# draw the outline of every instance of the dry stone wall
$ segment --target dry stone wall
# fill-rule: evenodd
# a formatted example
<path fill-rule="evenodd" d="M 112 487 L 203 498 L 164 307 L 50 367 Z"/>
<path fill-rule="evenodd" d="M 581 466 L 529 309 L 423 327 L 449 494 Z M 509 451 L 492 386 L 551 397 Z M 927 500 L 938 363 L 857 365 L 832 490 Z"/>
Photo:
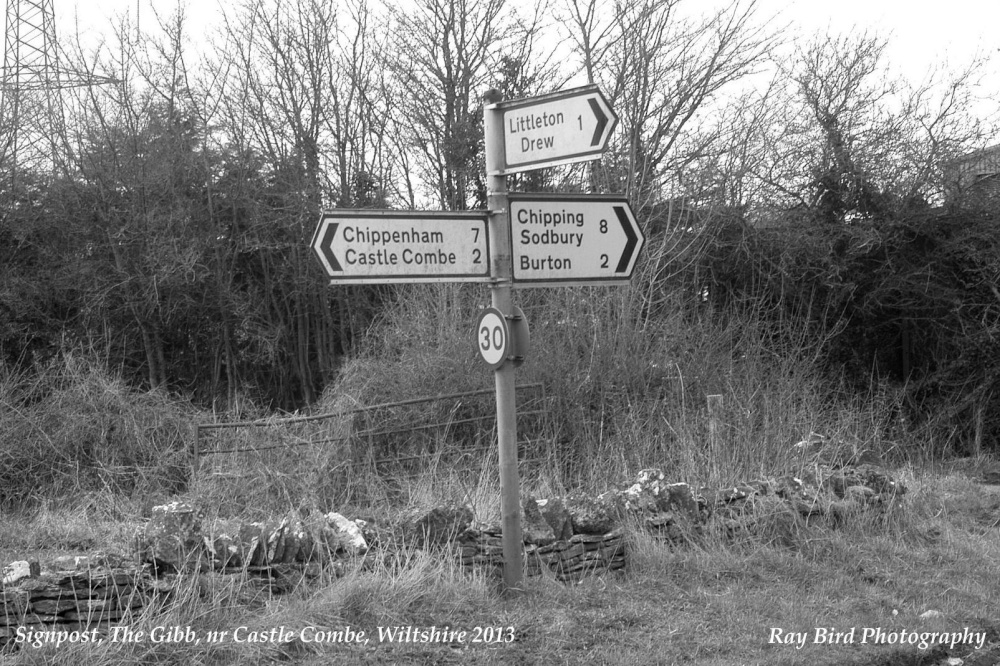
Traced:
<path fill-rule="evenodd" d="M 687 484 L 667 483 L 663 471 L 656 469 L 643 470 L 632 486 L 612 497 L 626 513 L 632 513 L 652 535 L 676 542 L 702 535 L 711 527 L 729 537 L 763 535 L 775 516 L 797 517 L 809 524 L 821 524 L 835 529 L 864 514 L 870 515 L 884 512 L 897 504 L 906 491 L 905 485 L 877 465 L 863 464 L 841 467 L 813 464 L 803 468 L 799 473 L 723 488 L 702 488 L 696 492 Z"/>
<path fill-rule="evenodd" d="M 576 581 L 586 576 L 624 569 L 626 564 L 626 552 L 623 530 L 617 529 L 603 535 L 575 534 L 566 539 L 554 541 L 541 546 L 530 543 L 524 545 L 524 557 L 525 573 L 531 577 L 549 573 L 561 581 Z M 470 529 L 459 539 L 461 563 L 468 568 L 485 567 L 499 570 L 503 563 L 501 533 L 497 530 L 474 530 Z"/>
<path fill-rule="evenodd" d="M 456 555 L 463 566 L 493 570 L 502 567 L 502 541 L 499 526 L 474 525 L 470 507 L 450 505 L 405 513 L 391 527 L 381 527 L 333 513 L 303 517 L 295 512 L 274 521 L 250 522 L 236 520 L 206 521 L 203 512 L 191 504 L 177 502 L 153 508 L 152 517 L 133 542 L 135 564 L 126 566 L 110 557 L 59 558 L 52 571 L 42 572 L 36 562 L 18 562 L 4 568 L 0 585 L 0 646 L 10 642 L 18 630 L 46 629 L 70 632 L 105 628 L 142 610 L 156 595 L 170 592 L 171 585 L 157 577 L 184 571 L 255 574 L 278 591 L 325 570 L 340 574 L 348 567 L 375 565 L 381 559 L 399 564 L 418 548 Z M 886 511 L 905 493 L 905 487 L 882 468 L 869 464 L 840 467 L 812 464 L 798 473 L 726 488 L 695 488 L 685 483 L 670 483 L 662 469 L 643 469 L 631 485 L 595 497 L 579 494 L 547 499 L 525 498 L 522 508 L 524 566 L 528 575 L 548 574 L 564 582 L 626 568 L 627 542 L 622 526 L 626 520 L 660 538 L 680 544 L 712 528 L 731 537 L 759 532 L 776 512 L 837 527 L 861 514 Z"/>
<path fill-rule="evenodd" d="M 42 572 L 37 562 L 18 562 L 6 567 L 0 589 L 0 648 L 17 641 L 19 634 L 22 642 L 34 631 L 53 631 L 67 634 L 98 631 L 105 632 L 114 623 L 119 623 L 142 610 L 162 589 L 149 574 L 136 567 L 122 567 L 117 559 L 109 560 L 98 556 L 87 558 L 59 558 L 53 571 Z"/>
<path fill-rule="evenodd" d="M 730 535 L 753 533 L 761 519 L 781 510 L 813 520 L 826 520 L 833 528 L 864 512 L 883 511 L 905 492 L 905 487 L 876 465 L 835 468 L 816 464 L 800 473 L 726 488 L 694 488 L 686 483 L 669 482 L 667 474 L 658 469 L 642 470 L 631 485 L 595 497 L 581 494 L 545 499 L 525 498 L 522 504 L 522 525 L 526 571 L 531 575 L 547 571 L 563 579 L 625 568 L 628 548 L 621 527 L 627 519 L 663 539 L 680 543 L 715 527 Z M 154 573 L 190 571 L 256 572 L 276 580 L 301 578 L 301 572 L 327 567 L 339 572 L 350 566 L 370 566 L 378 560 L 398 562 L 415 549 L 452 549 L 466 567 L 497 567 L 503 560 L 499 525 L 474 525 L 473 512 L 468 506 L 447 505 L 406 512 L 386 527 L 332 513 L 303 516 L 293 512 L 277 520 L 258 522 L 224 520 L 207 523 L 202 512 L 191 504 L 174 503 L 153 508 L 152 518 L 133 544 L 138 562 L 150 566 Z"/>
<path fill-rule="evenodd" d="M 294 512 L 278 520 L 261 522 L 251 522 L 236 520 L 218 520 L 206 525 L 203 511 L 189 503 L 175 502 L 153 508 L 151 519 L 135 539 L 134 551 L 139 562 L 149 564 L 156 572 L 169 573 L 190 570 L 254 571 L 282 565 L 303 565 L 333 561 L 366 553 L 367 545 L 363 532 L 365 521 L 352 521 L 334 512 L 305 518 Z"/>

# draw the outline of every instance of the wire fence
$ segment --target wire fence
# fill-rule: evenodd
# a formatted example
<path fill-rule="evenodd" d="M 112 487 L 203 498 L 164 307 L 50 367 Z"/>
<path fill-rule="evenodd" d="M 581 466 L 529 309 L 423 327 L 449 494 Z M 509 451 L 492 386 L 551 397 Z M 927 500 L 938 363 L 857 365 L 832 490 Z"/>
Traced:
<path fill-rule="evenodd" d="M 246 421 L 197 424 L 192 449 L 192 466 L 195 477 L 210 458 L 214 474 L 225 474 L 226 458 L 234 468 L 245 468 L 246 464 L 281 465 L 281 459 L 267 452 L 288 452 L 300 447 L 338 447 L 337 468 L 351 475 L 363 470 L 387 477 L 416 476 L 441 467 L 478 471 L 496 448 L 496 421 L 493 389 L 482 389 L 342 409 L 318 415 Z M 525 468 L 543 461 L 530 456 L 543 448 L 534 445 L 547 438 L 547 397 L 541 382 L 517 386 L 519 463 Z"/>

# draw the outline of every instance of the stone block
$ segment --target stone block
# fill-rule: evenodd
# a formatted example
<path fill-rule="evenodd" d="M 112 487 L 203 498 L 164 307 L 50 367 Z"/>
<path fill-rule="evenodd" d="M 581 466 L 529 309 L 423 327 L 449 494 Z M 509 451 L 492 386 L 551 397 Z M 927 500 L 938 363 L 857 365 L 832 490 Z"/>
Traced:
<path fill-rule="evenodd" d="M 138 539 L 138 551 L 140 562 L 153 564 L 159 569 L 165 566 L 176 571 L 181 571 L 194 568 L 203 556 L 201 526 L 203 516 L 201 511 L 191 504 L 180 502 L 173 502 L 169 504 L 153 507 L 151 517 Z"/>
<path fill-rule="evenodd" d="M 70 571 L 85 570 L 89 569 L 93 566 L 100 566 L 100 564 L 91 557 L 83 556 L 59 556 L 53 562 L 53 568 L 64 571 Z"/>
<path fill-rule="evenodd" d="M 103 610 L 94 612 L 86 612 L 72 611 L 64 613 L 62 617 L 70 621 L 106 622 L 119 620 L 127 616 L 132 611 L 126 610 Z"/>
<path fill-rule="evenodd" d="M 281 520 L 278 524 L 272 527 L 266 537 L 265 546 L 265 563 L 270 564 L 278 564 L 284 561 L 286 546 L 286 540 L 285 536 L 288 525 L 288 517 Z"/>
<path fill-rule="evenodd" d="M 662 531 L 675 524 L 676 520 L 673 512 L 664 512 L 658 514 L 646 517 L 643 522 L 646 528 L 655 531 Z"/>
<path fill-rule="evenodd" d="M 804 484 L 802 480 L 791 475 L 787 475 L 778 479 L 774 482 L 775 494 L 785 499 L 789 499 L 800 495 L 804 488 Z"/>
<path fill-rule="evenodd" d="M 344 554 L 351 557 L 363 555 L 368 551 L 368 545 L 362 533 L 362 526 L 357 523 L 361 521 L 352 521 L 335 512 L 331 512 L 326 515 L 327 528 L 323 531 L 323 535 L 330 552 L 337 554 Z"/>
<path fill-rule="evenodd" d="M 576 544 L 573 544 L 568 548 L 560 553 L 560 557 L 563 562 L 582 556 L 586 551 L 584 546 L 581 542 Z"/>
<path fill-rule="evenodd" d="M 283 561 L 288 563 L 299 562 L 308 562 L 315 557 L 315 544 L 312 534 L 301 517 L 296 511 L 288 515 L 288 524 L 286 530 L 286 541 L 284 557 Z"/>
<path fill-rule="evenodd" d="M 570 547 L 571 544 L 569 540 L 564 540 L 560 541 L 557 541 L 551 544 L 538 548 L 538 553 L 540 554 L 557 553 Z"/>
<path fill-rule="evenodd" d="M 29 606 L 29 612 L 48 615 L 56 615 L 65 611 L 76 608 L 77 604 L 76 600 L 72 599 L 42 599 L 37 601 L 33 600 Z"/>
<path fill-rule="evenodd" d="M 538 500 L 537 505 L 544 519 L 552 528 L 556 540 L 564 540 L 570 538 L 573 533 L 572 519 L 564 502 L 559 498 L 552 498 L 548 499 Z"/>
<path fill-rule="evenodd" d="M 634 483 L 621 493 L 626 509 L 638 512 L 659 512 L 669 509 L 669 493 L 664 493 L 665 475 L 660 469 L 644 469 L 639 472 Z"/>
<path fill-rule="evenodd" d="M 825 511 L 823 506 L 818 502 L 797 498 L 789 498 L 789 504 L 792 509 L 801 515 L 806 517 L 816 515 L 822 515 Z"/>
<path fill-rule="evenodd" d="M 86 579 L 91 587 L 133 587 L 137 585 L 140 579 L 140 574 L 134 569 L 129 571 L 120 571 L 89 575 Z"/>
<path fill-rule="evenodd" d="M 602 534 L 576 534 L 570 537 L 569 542 L 572 544 L 580 543 L 587 544 L 599 544 L 605 540 L 606 536 Z"/>
<path fill-rule="evenodd" d="M 866 486 L 860 485 L 852 485 L 847 487 L 844 495 L 846 499 L 862 504 L 869 503 L 875 501 L 877 498 L 875 491 Z"/>
<path fill-rule="evenodd" d="M 614 505 L 608 501 L 604 501 L 581 494 L 574 494 L 565 499 L 566 507 L 571 519 L 574 533 L 579 534 L 604 534 L 614 529 L 617 519 Z"/>
<path fill-rule="evenodd" d="M 522 539 L 524 543 L 543 546 L 556 542 L 556 535 L 554 529 L 543 516 L 537 502 L 534 498 L 528 497 L 522 501 L 521 510 L 521 521 Z"/>
<path fill-rule="evenodd" d="M 5 586 L 10 586 L 28 578 L 37 578 L 40 574 L 40 564 L 36 561 L 15 561 L 4 567 L 0 572 L 0 585 Z"/>
<path fill-rule="evenodd" d="M 222 533 L 214 536 L 206 535 L 203 537 L 206 551 L 213 563 L 213 568 L 224 568 L 232 566 L 238 566 L 241 564 L 239 542 L 228 534 Z"/>
<path fill-rule="evenodd" d="M 18 618 L 18 624 L 25 626 L 48 624 L 59 622 L 61 619 L 59 615 L 30 613 L 30 612 Z"/>
<path fill-rule="evenodd" d="M 245 523 L 240 526 L 236 541 L 239 562 L 241 566 L 260 566 L 264 558 L 264 548 L 262 542 L 262 536 L 264 527 L 263 523 Z"/>
<path fill-rule="evenodd" d="M 412 543 L 421 546 L 440 546 L 455 539 L 472 525 L 473 513 L 471 507 L 451 504 L 425 509 L 414 509 L 403 516 L 402 524 L 405 535 Z"/>

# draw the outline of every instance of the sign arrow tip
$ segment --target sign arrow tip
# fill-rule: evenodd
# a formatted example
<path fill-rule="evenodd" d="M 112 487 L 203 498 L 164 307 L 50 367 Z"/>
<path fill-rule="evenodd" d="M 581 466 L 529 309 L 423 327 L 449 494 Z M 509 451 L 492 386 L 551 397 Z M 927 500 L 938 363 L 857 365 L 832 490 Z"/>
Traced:
<path fill-rule="evenodd" d="M 613 207 L 626 236 L 627 241 L 621 257 L 615 271 L 617 273 L 623 273 L 627 272 L 633 253 L 638 243 L 638 236 L 626 211 L 624 206 L 615 206 Z"/>
<path fill-rule="evenodd" d="M 336 257 L 333 251 L 333 241 L 339 225 L 338 223 L 330 223 L 325 234 L 324 234 L 319 248 L 329 264 L 332 271 L 337 272 L 343 272 L 343 269 Z"/>
<path fill-rule="evenodd" d="M 591 146 L 599 146 L 604 130 L 608 123 L 608 118 L 601 108 L 595 97 L 589 97 L 588 102 L 597 120 L 597 124 L 591 142 Z"/>

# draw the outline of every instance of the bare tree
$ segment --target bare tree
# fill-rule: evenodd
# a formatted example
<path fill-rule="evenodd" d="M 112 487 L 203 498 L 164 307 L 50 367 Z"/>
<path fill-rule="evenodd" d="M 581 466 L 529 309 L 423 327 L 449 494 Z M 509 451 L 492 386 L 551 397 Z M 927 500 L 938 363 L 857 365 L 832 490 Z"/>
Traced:
<path fill-rule="evenodd" d="M 692 16 L 684 9 L 697 7 L 679 0 L 625 0 L 609 6 L 596 0 L 564 0 L 564 22 L 582 72 L 606 93 L 621 122 L 607 154 L 591 167 L 589 189 L 626 194 L 646 228 L 645 259 L 633 282 L 641 287 L 624 295 L 635 302 L 628 310 L 646 320 L 665 296 L 663 286 L 668 276 L 684 271 L 697 257 L 718 214 L 712 209 L 718 201 L 705 195 L 706 159 L 720 160 L 725 151 L 725 128 L 715 121 L 728 91 L 765 67 L 778 40 L 758 19 L 756 3 L 737 1 L 710 15 Z M 692 195 L 712 204 L 693 213 Z"/>
<path fill-rule="evenodd" d="M 612 156 L 606 162 L 604 188 L 627 193 L 637 207 L 644 210 L 669 193 L 664 184 L 677 181 L 679 171 L 702 152 L 709 137 L 700 132 L 689 132 L 700 116 L 725 88 L 762 68 L 776 40 L 756 18 L 756 3 L 735 2 L 719 12 L 697 18 L 684 17 L 681 0 L 633 0 L 616 4 L 609 16 L 602 12 L 602 3 L 567 0 L 568 27 L 585 75 L 605 89 L 622 121 Z"/>
<path fill-rule="evenodd" d="M 392 73 L 408 150 L 419 156 L 421 179 L 434 190 L 438 206 L 447 210 L 458 210 L 472 207 L 473 181 L 477 179 L 482 147 L 482 125 L 479 96 L 488 80 L 488 66 L 504 35 L 503 26 L 506 19 L 504 0 L 420 0 L 412 11 L 392 10 L 392 41 L 397 45 L 386 64 Z"/>
<path fill-rule="evenodd" d="M 904 202 L 919 198 L 932 202 L 942 202 L 953 184 L 948 181 L 947 164 L 950 160 L 995 140 L 1000 133 L 1000 112 L 994 104 L 998 90 L 982 90 L 982 80 L 995 62 L 988 54 L 978 54 L 958 69 L 936 68 L 922 81 L 916 84 L 904 84 L 900 115 L 907 140 L 901 143 L 899 159 L 906 165 L 895 187 Z M 992 112 L 982 116 L 977 115 L 976 106 L 992 108 Z"/>
<path fill-rule="evenodd" d="M 748 94 L 740 104 L 724 111 L 724 123 L 732 138 L 725 149 L 730 166 L 730 183 L 746 193 L 745 204 L 757 208 L 801 208 L 829 221 L 882 216 L 940 200 L 943 189 L 941 163 L 948 157 L 978 146 L 989 133 L 990 123 L 975 118 L 972 110 L 975 86 L 984 69 L 984 59 L 978 57 L 956 72 L 937 71 L 917 85 L 891 74 L 886 57 L 887 40 L 874 34 L 843 36 L 822 35 L 796 48 L 793 56 L 778 64 L 776 77 L 765 91 Z"/>

